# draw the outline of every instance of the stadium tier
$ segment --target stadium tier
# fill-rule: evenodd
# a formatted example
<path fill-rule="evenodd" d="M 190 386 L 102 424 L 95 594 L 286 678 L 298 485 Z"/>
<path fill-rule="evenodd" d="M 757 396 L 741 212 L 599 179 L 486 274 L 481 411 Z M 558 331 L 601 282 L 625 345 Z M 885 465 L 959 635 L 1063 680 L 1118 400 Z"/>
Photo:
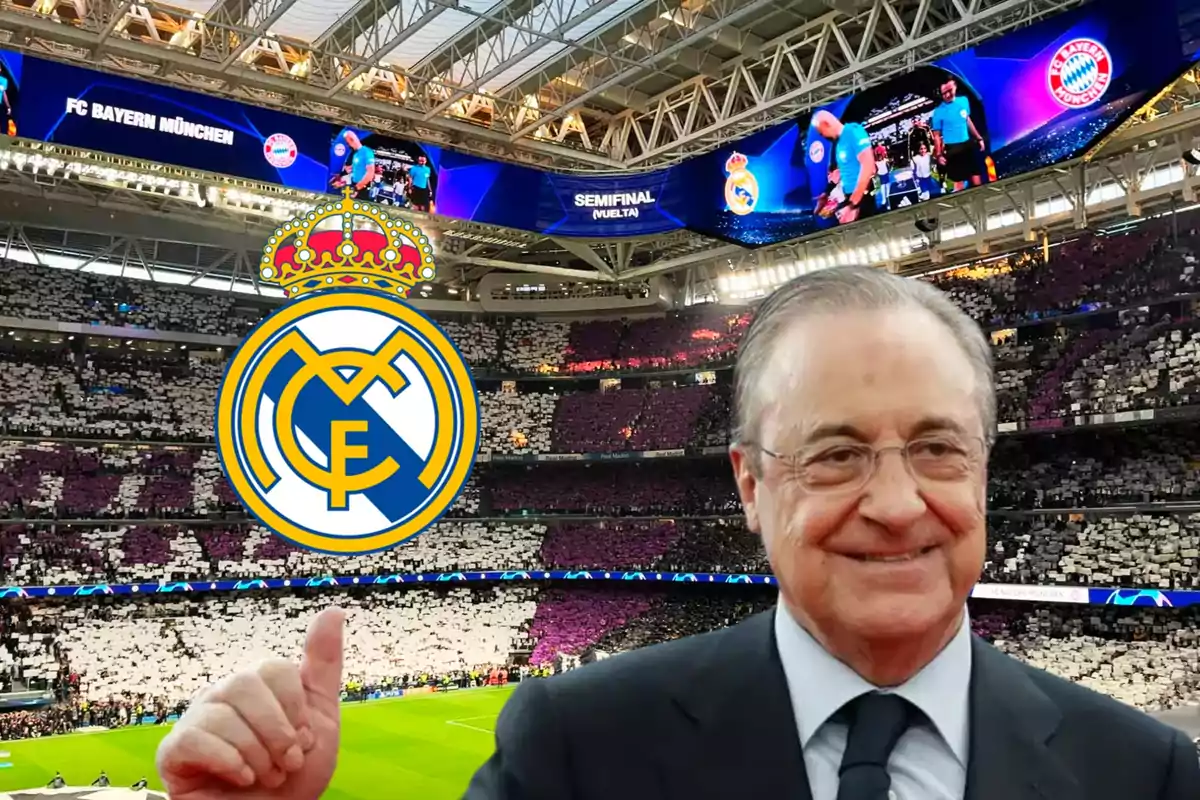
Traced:
<path fill-rule="evenodd" d="M 57 701 L 49 710 L 0 715 L 0 736 L 19 737 L 172 718 L 207 680 L 265 656 L 294 653 L 311 612 L 336 602 L 350 608 L 347 692 L 376 694 L 437 684 L 474 685 L 505 666 L 514 680 L 551 668 L 729 624 L 773 603 L 773 586 L 538 580 L 541 574 L 720 574 L 770 576 L 760 541 L 745 529 L 727 461 L 731 361 L 752 312 L 735 310 L 647 319 L 553 322 L 528 319 L 442 320 L 477 373 L 484 442 L 472 480 L 447 517 L 415 540 L 371 556 L 335 557 L 292 546 L 248 519 L 222 474 L 212 442 L 212 408 L 230 349 L 241 336 L 269 307 L 179 288 L 8 264 L 0 272 L 10 326 L 0 345 L 0 510 L 0 584 L 9 587 L 200 586 L 234 580 L 242 590 L 7 599 L 0 665 L 6 687 L 49 691 Z M 1155 608 L 1173 593 L 1200 589 L 1200 435 L 1191 420 L 1200 402 L 1200 310 L 1193 296 L 1200 239 L 1151 224 L 1120 236 L 1080 238 L 1054 249 L 1050 263 L 1032 251 L 932 277 L 992 334 L 1000 411 L 999 437 L 989 465 L 989 542 L 983 581 L 994 598 L 1022 588 L 1061 592 L 1071 603 L 970 601 L 974 626 L 1007 652 L 1152 711 L 1200 700 L 1200 617 L 1195 609 Z M 323 584 L 328 576 L 468 576 L 474 583 L 261 589 L 262 581 Z M 20 319 L 93 324 L 74 338 L 33 333 Z M 130 325 L 154 332 L 152 347 L 118 338 Z M 1126 606 L 1091 608 L 1087 588 Z M 176 341 L 174 333 L 209 335 L 205 340 Z"/>
<path fill-rule="evenodd" d="M 197 582 L 237 579 L 294 578 L 506 572 L 593 571 L 770 575 L 760 541 L 735 517 L 712 519 L 686 519 L 526 522 L 492 520 L 440 522 L 426 534 L 386 551 L 368 556 L 330 556 L 290 545 L 259 526 L 110 525 L 71 523 L 9 524 L 0 530 L 0 583 L 12 587 Z M 1200 514 L 1142 511 L 994 515 L 989 522 L 989 554 L 983 581 L 1025 585 L 1138 587 L 1167 590 L 1200 590 Z"/>
<path fill-rule="evenodd" d="M 188 520 L 204 522 L 239 521 L 246 517 L 224 478 L 212 447 L 10 440 L 0 443 L 0 505 L 9 520 Z M 1175 422 L 1133 427 L 1079 427 L 1040 434 L 1001 435 L 990 460 L 990 496 L 993 511 L 1092 507 L 1136 503 L 1182 503 L 1200 501 L 1200 477 L 1192 464 L 1200 439 L 1194 424 Z M 739 508 L 731 473 L 719 447 L 713 454 L 650 459 L 480 464 L 449 514 L 452 518 L 558 515 L 656 515 L 689 516 L 737 515 Z"/>
<path fill-rule="evenodd" d="M 316 610 L 336 603 L 349 610 L 346 676 L 350 685 L 412 687 L 451 676 L 455 679 L 510 663 L 513 648 L 524 650 L 535 664 L 548 664 L 565 652 L 588 659 L 731 624 L 774 603 L 774 590 L 757 587 L 594 587 L 566 589 L 476 588 L 380 589 L 346 591 L 290 590 L 252 596 L 234 594 L 128 600 L 52 601 L 9 606 L 2 651 L 5 678 L 71 695 L 76 704 L 56 715 L 18 717 L 22 735 L 61 732 L 84 723 L 133 721 L 133 708 L 165 720 L 213 677 L 275 655 L 297 651 L 307 621 Z M 971 601 L 974 630 L 1020 658 L 1099 689 L 1146 710 L 1165 710 L 1193 700 L 1200 684 L 1195 667 L 1200 657 L 1200 613 L 1193 609 L 1103 608 L 1082 615 L 1070 607 Z"/>
<path fill-rule="evenodd" d="M 944 274 L 935 280 L 993 332 L 1001 428 L 1060 427 L 1079 418 L 1195 406 L 1200 395 L 1200 324 L 1193 299 L 1195 247 L 1190 237 L 1170 247 L 1150 230 L 1122 236 L 1077 240 L 1062 246 L 1050 266 L 1027 254 L 989 265 Z M 499 459 L 546 454 L 621 453 L 716 447 L 726 444 L 730 402 L 727 371 L 695 373 L 694 369 L 727 366 L 749 316 L 743 313 L 620 322 L 545 323 L 528 320 L 443 323 L 475 367 L 483 415 L 482 455 Z M 4 432 L 10 435 L 194 443 L 212 440 L 212 410 L 228 351 L 169 345 L 152 352 L 125 347 L 93 349 L 19 334 L 14 327 L 0 348 L 0 382 L 11 388 L 0 400 Z M 67 274 L 92 296 L 52 306 L 64 322 L 164 322 L 151 311 L 159 305 L 197 309 L 196 295 L 173 289 L 188 302 L 175 302 L 159 287 L 140 297 L 138 283 Z M 11 292 L 11 315 L 46 313 L 43 298 L 29 287 L 31 268 L 7 266 L 0 289 Z M 623 381 L 618 389 L 587 382 L 533 381 L 500 384 L 497 376 L 608 375 L 614 371 L 649 372 Z M 227 298 L 213 297 L 210 317 L 228 322 L 235 316 Z"/>

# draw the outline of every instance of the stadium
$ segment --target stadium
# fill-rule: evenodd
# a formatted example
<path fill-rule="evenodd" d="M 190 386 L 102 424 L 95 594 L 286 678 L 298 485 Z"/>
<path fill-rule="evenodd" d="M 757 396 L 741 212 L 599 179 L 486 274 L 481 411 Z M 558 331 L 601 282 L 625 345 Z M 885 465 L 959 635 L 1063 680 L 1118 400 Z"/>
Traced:
<path fill-rule="evenodd" d="M 157 747 L 202 688 L 271 656 L 296 657 L 313 614 L 335 605 L 347 610 L 341 757 L 326 799 L 457 799 L 495 748 L 496 719 L 515 688 L 683 637 L 726 628 L 776 606 L 780 591 L 760 538 L 749 531 L 729 464 L 735 360 L 760 301 L 789 280 L 838 266 L 866 265 L 937 287 L 989 336 L 997 384 L 997 437 L 987 465 L 987 556 L 968 605 L 973 632 L 1009 655 L 1200 736 L 1200 95 L 1196 67 L 1200 4 L 1192 0 L 1143 0 L 1135 22 L 1117 0 L 15 0 L 0 5 L 0 236 L 0 798 L 167 798 L 153 761 Z M 295 543 L 253 514 L 222 461 L 221 393 L 244 342 L 290 300 L 263 262 L 264 242 L 340 196 L 379 208 L 433 254 L 435 277 L 414 276 L 406 298 L 454 342 L 478 397 L 479 436 L 472 470 L 447 512 L 399 545 L 342 555 Z M 847 163 L 817 111 L 870 139 Z M 976 141 L 950 141 L 960 107 Z"/>

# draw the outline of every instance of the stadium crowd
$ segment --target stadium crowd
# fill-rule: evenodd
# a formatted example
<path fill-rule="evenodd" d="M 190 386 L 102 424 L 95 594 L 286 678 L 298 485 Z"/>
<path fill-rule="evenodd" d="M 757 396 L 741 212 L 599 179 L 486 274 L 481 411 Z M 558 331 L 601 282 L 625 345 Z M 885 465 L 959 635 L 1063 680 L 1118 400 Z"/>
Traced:
<path fill-rule="evenodd" d="M 423 535 L 384 552 L 368 556 L 329 556 L 293 546 L 256 525 L 211 528 L 170 526 L 121 527 L 9 525 L 0 536 L 0 581 L 9 586 L 65 586 L 149 582 L 173 583 L 237 579 L 352 577 L 496 571 L 540 572 L 545 570 L 765 574 L 770 572 L 760 543 L 736 516 L 723 518 L 561 522 L 552 525 L 501 521 L 442 522 Z M 989 519 L 989 555 L 983 580 L 996 583 L 1200 589 L 1200 514 L 1186 511 L 1099 511 L 1085 512 L 994 514 Z"/>
<path fill-rule="evenodd" d="M 18 442 L 0 442 L 0 508 L 11 525 L 21 522 L 45 528 L 54 521 L 98 520 L 145 521 L 156 526 L 164 522 L 236 525 L 245 519 L 211 449 Z M 1098 507 L 1117 504 L 1200 501 L 1200 475 L 1193 465 L 1200 438 L 1193 423 L 1177 422 L 1171 424 L 1082 428 L 1037 435 L 1001 435 L 991 457 L 989 495 L 993 510 Z M 731 474 L 719 451 L 707 457 L 590 462 L 557 462 L 552 465 L 480 464 L 448 516 L 457 519 L 505 517 L 520 518 L 541 515 L 737 515 L 739 508 Z"/>
<path fill-rule="evenodd" d="M 211 411 L 227 352 L 213 348 L 92 347 L 85 341 L 19 341 L 15 330 L 0 345 L 0 500 L 0 583 L 11 586 L 369 575 L 426 572 L 586 570 L 764 573 L 768 567 L 759 541 L 745 530 L 726 462 L 696 451 L 726 445 L 730 404 L 727 372 L 749 312 L 565 323 L 523 319 L 443 321 L 477 373 L 482 405 L 484 460 L 449 517 L 415 540 L 371 557 L 335 558 L 296 548 L 247 521 L 222 475 L 213 449 Z M 1150 224 L 1122 236 L 1085 236 L 1056 248 L 1049 263 L 1029 252 L 932 277 L 994 335 L 1002 433 L 990 461 L 989 554 L 985 583 L 1200 589 L 1200 509 L 1166 506 L 1200 502 L 1200 435 L 1186 419 L 1200 392 L 1200 309 L 1194 304 L 1197 232 L 1173 239 L 1163 225 Z M 9 601 L 0 620 L 0 669 L 7 688 L 46 687 L 58 701 L 50 710 L 0 713 L 0 739 L 42 735 L 89 725 L 139 724 L 168 718 L 212 677 L 271 654 L 295 653 L 310 613 L 335 601 L 350 609 L 347 690 L 471 681 L 501 666 L 522 674 L 514 660 L 552 666 L 561 656 L 616 652 L 729 624 L 773 603 L 770 587 L 621 585 L 392 587 Z M 970 609 L 977 632 L 1024 659 L 1150 710 L 1196 701 L 1200 689 L 1200 614 L 1190 609 L 1089 608 L 978 601 Z M 267 309 L 256 300 L 6 263 L 0 269 L 5 316 L 242 336 Z M 619 453 L 687 449 L 689 458 L 503 464 L 505 458 L 550 453 Z M 634 376 L 615 389 L 597 385 L 606 374 L 667 370 L 682 373 Z M 1134 426 L 1078 427 L 1126 411 Z M 499 377 L 527 376 L 514 386 Z"/>
<path fill-rule="evenodd" d="M 1177 409 L 1200 406 L 1200 307 L 1191 301 L 1178 300 L 1153 306 L 1102 313 L 1066 324 L 1031 326 L 996 334 L 995 354 L 1000 424 L 1019 427 L 1061 427 L 1075 420 L 1122 413 Z M 211 443 L 213 435 L 212 413 L 224 363 L 211 353 L 149 355 L 138 351 L 94 353 L 67 347 L 20 347 L 0 345 L 0 383 L 13 387 L 0 398 L 0 432 L 10 436 L 173 443 Z M 728 371 L 694 373 L 661 379 L 633 378 L 614 387 L 541 381 L 519 384 L 481 381 L 482 453 L 500 458 L 555 453 L 612 453 L 704 448 L 726 444 L 730 405 Z"/>
<path fill-rule="evenodd" d="M 513 664 L 513 655 L 524 652 L 534 664 L 557 664 L 561 653 L 582 654 L 585 660 L 728 625 L 771 606 L 775 598 L 771 587 L 621 585 L 536 589 L 523 586 L 353 590 L 299 590 L 252 595 L 214 593 L 207 595 L 28 603 L 42 633 L 3 638 L 3 646 L 21 659 L 28 682 L 53 687 L 63 700 L 50 710 L 0 715 L 0 735 L 5 737 L 47 735 L 82 725 L 154 724 L 182 711 L 189 699 L 213 678 L 271 656 L 298 652 L 307 621 L 315 611 L 335 602 L 348 609 L 346 679 L 350 698 L 359 686 L 417 687 L 480 682 L 498 667 L 513 677 L 546 673 Z M 1007 652 L 1148 710 L 1164 710 L 1194 700 L 1200 687 L 1200 615 L 1193 609 L 1103 607 L 1082 614 L 1071 607 L 978 600 L 970 603 L 973 630 Z M 79 673 L 76 684 L 65 686 L 61 675 L 67 663 Z"/>

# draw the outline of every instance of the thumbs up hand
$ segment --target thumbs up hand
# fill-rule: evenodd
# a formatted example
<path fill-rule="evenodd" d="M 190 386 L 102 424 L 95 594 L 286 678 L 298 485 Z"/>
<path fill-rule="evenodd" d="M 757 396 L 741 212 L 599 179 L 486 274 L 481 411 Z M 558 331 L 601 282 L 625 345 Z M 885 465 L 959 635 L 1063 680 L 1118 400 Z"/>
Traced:
<path fill-rule="evenodd" d="M 234 674 L 202 692 L 159 746 L 156 763 L 161 780 L 172 800 L 318 800 L 329 784 L 336 764 L 340 727 L 340 701 L 345 613 L 336 607 L 321 612 L 311 623 L 300 665 L 282 659 L 266 661 L 255 668 Z"/>

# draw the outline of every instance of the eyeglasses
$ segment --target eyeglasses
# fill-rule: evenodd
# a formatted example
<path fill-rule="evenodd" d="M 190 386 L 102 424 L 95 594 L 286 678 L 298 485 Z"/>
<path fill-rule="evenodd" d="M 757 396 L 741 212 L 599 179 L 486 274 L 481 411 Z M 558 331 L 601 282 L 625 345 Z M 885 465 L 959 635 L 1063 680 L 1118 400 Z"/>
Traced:
<path fill-rule="evenodd" d="M 862 443 L 817 444 L 790 454 L 777 453 L 752 442 L 743 444 L 785 464 L 792 470 L 792 475 L 807 491 L 815 493 L 837 493 L 858 491 L 868 484 L 877 471 L 880 457 L 884 452 L 898 451 L 910 475 L 919 482 L 929 484 L 950 484 L 965 481 L 977 473 L 986 456 L 986 446 L 981 438 L 938 435 L 917 438 L 903 445 L 878 448 Z"/>

